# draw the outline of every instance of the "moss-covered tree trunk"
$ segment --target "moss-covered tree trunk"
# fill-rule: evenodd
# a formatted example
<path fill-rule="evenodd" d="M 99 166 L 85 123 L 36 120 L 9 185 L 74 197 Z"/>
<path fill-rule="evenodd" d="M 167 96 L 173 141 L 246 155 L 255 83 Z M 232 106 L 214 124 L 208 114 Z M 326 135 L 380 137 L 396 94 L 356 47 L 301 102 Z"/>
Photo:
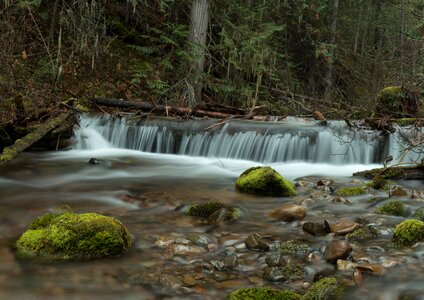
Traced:
<path fill-rule="evenodd" d="M 191 8 L 190 23 L 189 45 L 191 50 L 191 58 L 189 84 L 192 89 L 191 105 L 193 106 L 201 101 L 202 83 L 202 78 L 205 60 L 207 34 L 209 19 L 209 0 L 194 0 Z"/>

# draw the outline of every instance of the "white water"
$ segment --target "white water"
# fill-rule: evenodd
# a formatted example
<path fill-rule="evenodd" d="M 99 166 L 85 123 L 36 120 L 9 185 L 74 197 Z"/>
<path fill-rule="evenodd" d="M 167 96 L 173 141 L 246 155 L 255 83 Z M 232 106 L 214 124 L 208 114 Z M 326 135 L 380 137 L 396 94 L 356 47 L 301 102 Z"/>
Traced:
<path fill-rule="evenodd" d="M 89 150 L 117 148 L 138 150 L 143 152 L 173 154 L 214 158 L 227 158 L 254 161 L 268 164 L 273 163 L 299 161 L 340 165 L 345 164 L 364 164 L 379 163 L 390 150 L 388 142 L 381 138 L 374 132 L 364 131 L 355 133 L 348 131 L 342 124 L 335 122 L 331 127 L 322 127 L 306 122 L 293 124 L 287 123 L 232 122 L 205 132 L 204 129 L 215 121 L 196 121 L 172 122 L 161 120 L 152 120 L 141 122 L 130 121 L 124 118 L 98 117 L 91 117 L 83 116 L 80 121 L 80 128 L 75 131 L 75 149 L 82 150 Z"/>

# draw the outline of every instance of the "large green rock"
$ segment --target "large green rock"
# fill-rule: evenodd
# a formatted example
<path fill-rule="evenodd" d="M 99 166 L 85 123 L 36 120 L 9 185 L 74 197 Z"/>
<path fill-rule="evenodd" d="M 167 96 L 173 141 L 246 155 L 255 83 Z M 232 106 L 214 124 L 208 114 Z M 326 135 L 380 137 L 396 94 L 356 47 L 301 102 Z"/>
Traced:
<path fill-rule="evenodd" d="M 243 172 L 237 180 L 236 183 L 236 189 L 241 192 L 246 193 L 259 195 L 272 196 L 277 196 L 288 197 L 296 195 L 296 193 L 293 184 L 276 171 L 270 167 L 253 167 Z"/>
<path fill-rule="evenodd" d="M 61 260 L 84 260 L 97 258 L 118 256 L 128 251 L 133 243 L 133 239 L 127 229 L 116 219 L 93 213 L 78 214 L 72 213 L 55 214 L 47 213 L 33 221 L 27 230 L 20 237 L 14 245 L 16 251 L 16 255 L 21 258 L 31 258 L 50 261 Z"/>
<path fill-rule="evenodd" d="M 404 221 L 397 225 L 394 231 L 393 238 L 394 242 L 401 246 L 410 246 L 416 243 L 424 240 L 424 222 L 419 220 L 414 219 L 410 219 Z"/>

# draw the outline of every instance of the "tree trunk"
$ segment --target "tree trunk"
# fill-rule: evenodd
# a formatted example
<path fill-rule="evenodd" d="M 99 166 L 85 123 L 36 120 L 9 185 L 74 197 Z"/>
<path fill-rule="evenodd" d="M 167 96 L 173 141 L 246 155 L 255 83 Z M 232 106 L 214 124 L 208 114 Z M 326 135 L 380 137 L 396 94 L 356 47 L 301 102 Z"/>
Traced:
<path fill-rule="evenodd" d="M 55 31 L 57 23 L 59 16 L 60 9 L 61 3 L 62 0 L 55 0 L 51 19 L 49 36 L 50 38 L 51 45 L 54 45 L 55 41 Z"/>
<path fill-rule="evenodd" d="M 334 47 L 330 50 L 331 58 L 329 62 L 328 61 L 327 69 L 325 77 L 325 100 L 330 100 L 332 92 L 333 82 L 332 84 L 333 72 L 333 67 L 335 59 L 336 53 L 336 48 L 335 50 L 337 35 L 337 26 L 339 6 L 339 0 L 333 0 L 333 4 L 332 21 L 330 30 L 331 30 L 330 44 Z"/>
<path fill-rule="evenodd" d="M 191 66 L 189 81 L 190 86 L 192 89 L 193 94 L 190 100 L 191 107 L 201 102 L 202 82 L 202 77 L 204 68 L 207 34 L 209 18 L 209 0 L 194 0 L 191 9 L 190 24 L 189 45 L 191 49 Z"/>
<path fill-rule="evenodd" d="M 364 22 L 363 17 L 363 9 L 364 11 L 363 2 L 362 0 L 360 2 L 360 8 L 357 26 L 355 36 L 353 49 L 354 53 L 357 53 L 359 45 L 359 42 L 360 34 L 363 22 Z"/>

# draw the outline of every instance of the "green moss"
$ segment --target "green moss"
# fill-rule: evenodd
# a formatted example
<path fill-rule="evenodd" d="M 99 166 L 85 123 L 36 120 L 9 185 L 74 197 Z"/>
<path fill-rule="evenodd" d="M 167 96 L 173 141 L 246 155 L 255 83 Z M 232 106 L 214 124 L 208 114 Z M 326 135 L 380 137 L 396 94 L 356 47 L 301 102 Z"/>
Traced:
<path fill-rule="evenodd" d="M 367 185 L 365 186 L 378 190 L 387 190 L 389 189 L 390 181 L 380 176 L 378 176 L 371 181 L 372 182 L 367 183 Z"/>
<path fill-rule="evenodd" d="M 341 188 L 336 191 L 336 195 L 339 196 L 345 197 L 361 195 L 366 193 L 366 191 L 361 187 L 344 187 L 346 188 Z"/>
<path fill-rule="evenodd" d="M 336 277 L 325 277 L 314 283 L 310 289 L 303 295 L 302 300 L 333 300 L 340 299 L 343 292 L 343 287 Z"/>
<path fill-rule="evenodd" d="M 219 202 L 208 202 L 204 204 L 197 204 L 191 205 L 188 209 L 188 214 L 191 216 L 205 217 L 207 218 L 212 215 L 212 214 L 225 206 L 223 203 Z"/>
<path fill-rule="evenodd" d="M 298 265 L 294 264 L 287 264 L 283 269 L 284 276 L 286 279 L 293 280 L 298 280 L 304 278 L 305 274 L 304 268 Z"/>
<path fill-rule="evenodd" d="M 376 204 L 384 201 L 390 198 L 384 197 L 373 197 L 366 200 L 367 204 L 368 203 Z"/>
<path fill-rule="evenodd" d="M 23 258 L 38 258 L 48 260 L 89 259 L 104 257 L 115 256 L 125 253 L 131 246 L 133 242 L 132 238 L 127 229 L 116 219 L 92 213 L 82 214 L 67 213 L 61 214 L 54 214 L 48 213 L 38 218 L 32 222 L 27 231 L 24 232 L 15 244 L 16 252 L 17 256 Z"/>
<path fill-rule="evenodd" d="M 273 288 L 261 287 L 256 288 L 243 288 L 235 291 L 231 293 L 227 296 L 227 300 L 300 300 L 301 296 L 293 292 L 284 290 L 278 290 Z"/>
<path fill-rule="evenodd" d="M 243 172 L 237 180 L 236 183 L 236 189 L 241 192 L 252 194 L 262 195 L 269 196 L 277 196 L 288 197 L 296 195 L 296 193 L 293 184 L 282 176 L 278 172 L 273 169 L 269 167 L 253 167 Z"/>
<path fill-rule="evenodd" d="M 370 179 L 377 177 L 379 177 L 385 179 L 401 179 L 403 174 L 408 170 L 411 169 L 415 169 L 412 167 L 390 167 L 385 169 L 383 168 L 379 168 L 365 171 L 359 172 L 352 174 L 355 176 L 360 176 L 365 178 Z"/>
<path fill-rule="evenodd" d="M 424 240 L 424 222 L 419 220 L 414 219 L 410 219 L 404 221 L 397 225 L 394 231 L 393 237 L 393 241 L 398 244 L 402 246 L 410 246 L 416 243 Z"/>
<path fill-rule="evenodd" d="M 378 214 L 392 215 L 395 216 L 406 216 L 407 212 L 405 205 L 403 202 L 396 200 L 398 201 L 391 201 L 378 208 L 375 212 Z"/>
<path fill-rule="evenodd" d="M 413 215 L 412 214 L 412 218 L 417 219 L 423 221 L 424 221 L 424 206 L 422 207 L 421 207 L 416 210 L 415 211 Z"/>
<path fill-rule="evenodd" d="M 3 152 L 0 156 L 0 161 L 4 161 L 6 162 L 11 160 L 16 157 L 18 153 L 17 152 L 15 149 L 8 147 L 4 149 Z"/>
<path fill-rule="evenodd" d="M 310 249 L 308 246 L 308 245 L 295 242 L 296 241 L 285 241 L 287 242 L 282 242 L 280 245 L 280 253 L 283 255 L 294 255 L 292 254 L 302 255 L 306 254 Z"/>
<path fill-rule="evenodd" d="M 407 126 L 414 125 L 417 120 L 417 118 L 398 118 L 400 119 L 396 119 L 394 122 L 400 126 Z"/>
<path fill-rule="evenodd" d="M 347 240 L 352 241 L 365 240 L 374 238 L 378 237 L 378 230 L 371 226 L 366 226 L 357 229 L 350 233 L 346 235 Z"/>

